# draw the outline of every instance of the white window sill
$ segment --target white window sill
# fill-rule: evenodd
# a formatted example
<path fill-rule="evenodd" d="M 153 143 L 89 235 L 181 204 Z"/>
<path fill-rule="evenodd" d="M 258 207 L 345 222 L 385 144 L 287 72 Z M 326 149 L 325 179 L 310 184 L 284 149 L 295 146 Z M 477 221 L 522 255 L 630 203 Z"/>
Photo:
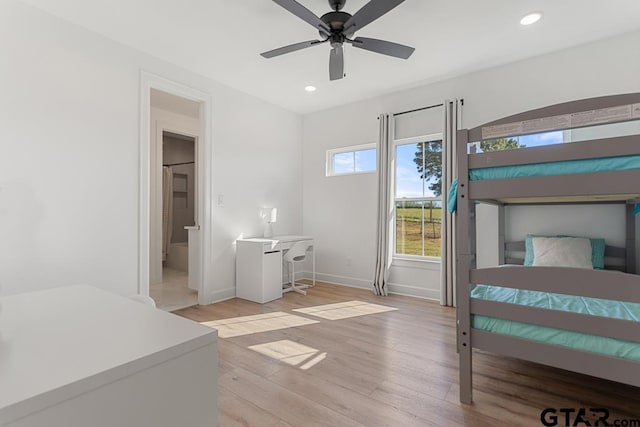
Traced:
<path fill-rule="evenodd" d="M 399 257 L 397 256 L 392 259 L 391 267 L 408 268 L 412 268 L 428 270 L 439 270 L 441 265 L 441 259 L 437 258 L 419 258 Z"/>
<path fill-rule="evenodd" d="M 346 176 L 361 175 L 374 174 L 378 171 L 374 170 L 372 171 L 363 171 L 349 172 L 341 173 L 327 174 L 326 177 L 342 177 Z"/>

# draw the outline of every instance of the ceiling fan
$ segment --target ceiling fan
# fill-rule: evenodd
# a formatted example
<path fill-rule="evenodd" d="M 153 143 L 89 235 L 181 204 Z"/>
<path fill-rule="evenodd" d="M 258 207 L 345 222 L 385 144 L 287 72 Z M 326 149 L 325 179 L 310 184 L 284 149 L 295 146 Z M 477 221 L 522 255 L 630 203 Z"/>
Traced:
<path fill-rule="evenodd" d="M 277 4 L 316 28 L 323 40 L 311 40 L 297 43 L 261 53 L 263 57 L 270 58 L 300 50 L 309 47 L 329 42 L 332 48 L 330 52 L 329 65 L 330 81 L 344 78 L 344 67 L 343 44 L 348 43 L 355 47 L 377 53 L 404 59 L 408 59 L 416 49 L 404 45 L 383 40 L 361 37 L 352 38 L 355 33 L 402 3 L 405 0 L 371 0 L 353 15 L 340 10 L 345 6 L 346 0 L 328 0 L 332 11 L 319 17 L 295 0 L 272 0 Z"/>

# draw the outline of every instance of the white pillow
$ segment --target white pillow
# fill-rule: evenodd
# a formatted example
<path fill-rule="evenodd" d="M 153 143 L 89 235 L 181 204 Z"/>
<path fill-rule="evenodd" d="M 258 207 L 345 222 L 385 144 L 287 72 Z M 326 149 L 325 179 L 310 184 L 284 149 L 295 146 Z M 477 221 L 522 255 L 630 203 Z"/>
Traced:
<path fill-rule="evenodd" d="M 532 265 L 535 266 L 551 266 L 593 269 L 591 242 L 588 238 L 563 237 L 532 237 L 534 259 Z"/>

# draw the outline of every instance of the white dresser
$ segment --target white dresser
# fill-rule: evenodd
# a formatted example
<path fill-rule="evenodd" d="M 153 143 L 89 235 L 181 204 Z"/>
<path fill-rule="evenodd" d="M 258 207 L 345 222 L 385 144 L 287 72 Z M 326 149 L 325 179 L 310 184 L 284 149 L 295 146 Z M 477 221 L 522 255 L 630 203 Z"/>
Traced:
<path fill-rule="evenodd" d="M 217 331 L 191 321 L 89 286 L 73 286 L 0 298 L 0 427 L 137 427 L 218 426 L 217 346 Z"/>

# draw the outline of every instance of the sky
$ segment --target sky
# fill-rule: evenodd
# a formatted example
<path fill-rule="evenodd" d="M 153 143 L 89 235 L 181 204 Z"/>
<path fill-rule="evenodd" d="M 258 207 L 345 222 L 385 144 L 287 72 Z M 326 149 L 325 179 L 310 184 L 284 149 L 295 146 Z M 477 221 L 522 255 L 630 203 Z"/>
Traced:
<path fill-rule="evenodd" d="M 555 131 L 553 132 L 549 132 L 538 134 L 515 137 L 521 144 L 527 147 L 533 147 L 545 145 L 550 145 L 562 143 L 564 142 L 563 137 L 563 131 Z"/>
<path fill-rule="evenodd" d="M 433 178 L 425 181 L 421 179 L 416 165 L 413 160 L 417 149 L 417 143 L 396 145 L 396 197 L 434 197 L 433 192 L 429 190 L 429 184 L 435 181 Z M 376 149 L 369 149 L 353 152 L 338 153 L 334 155 L 334 173 L 339 174 L 343 173 L 375 171 L 376 165 Z M 557 131 L 516 137 L 523 146 L 533 147 L 563 143 L 563 131 Z"/>
<path fill-rule="evenodd" d="M 435 181 L 435 179 L 429 179 L 425 182 L 421 179 L 415 163 L 413 160 L 417 149 L 417 144 L 412 144 L 398 145 L 396 151 L 397 166 L 396 169 L 396 198 L 409 197 L 434 197 L 433 192 L 429 188 L 430 183 Z M 563 143 L 563 131 L 557 131 L 555 132 L 548 132 L 539 134 L 516 137 L 522 145 L 529 147 L 533 147 Z M 424 194 L 423 191 L 423 183 L 424 185 Z"/>
<path fill-rule="evenodd" d="M 334 174 L 340 174 L 358 172 L 366 172 L 375 171 L 376 167 L 376 148 L 364 150 L 352 152 L 336 153 L 334 156 Z"/>

